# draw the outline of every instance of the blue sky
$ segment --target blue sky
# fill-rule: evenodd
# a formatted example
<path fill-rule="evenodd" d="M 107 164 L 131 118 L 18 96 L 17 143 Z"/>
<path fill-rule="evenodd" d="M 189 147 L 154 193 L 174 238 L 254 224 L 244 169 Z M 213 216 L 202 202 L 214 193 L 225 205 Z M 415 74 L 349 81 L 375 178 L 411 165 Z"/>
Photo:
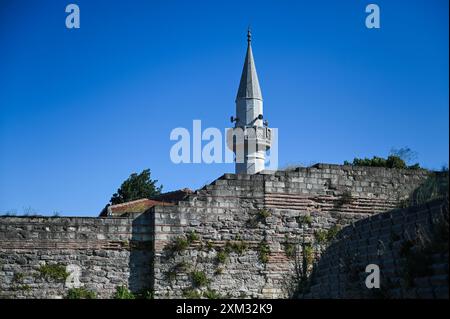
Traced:
<path fill-rule="evenodd" d="M 129 173 L 149 168 L 167 191 L 185 187 L 197 188 L 234 169 L 233 164 L 172 164 L 168 153 L 174 143 L 168 137 L 174 127 L 191 128 L 193 119 L 201 119 L 204 127 L 227 128 L 235 109 L 234 102 L 246 49 L 246 29 L 250 23 L 253 30 L 253 50 L 264 99 L 264 114 L 271 126 L 279 129 L 279 166 L 290 164 L 338 163 L 358 157 L 386 156 L 392 148 L 409 147 L 418 153 L 417 159 L 424 167 L 435 169 L 448 164 L 449 146 L 448 69 L 448 0 L 334 1 L 95 1 L 89 0 L 55 1 L 2 0 L 0 4 L 0 212 L 22 212 L 29 207 L 37 213 L 86 216 L 98 214 Z M 65 29 L 65 6 L 70 3 L 78 3 L 81 13 L 81 29 Z M 366 29 L 365 24 L 365 5 L 377 3 L 381 10 L 381 29 Z"/>

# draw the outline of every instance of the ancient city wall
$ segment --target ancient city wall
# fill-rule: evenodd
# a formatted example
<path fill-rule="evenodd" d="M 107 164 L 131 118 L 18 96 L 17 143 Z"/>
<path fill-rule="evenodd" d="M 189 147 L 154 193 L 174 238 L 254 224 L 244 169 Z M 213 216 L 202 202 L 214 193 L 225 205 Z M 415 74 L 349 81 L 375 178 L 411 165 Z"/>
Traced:
<path fill-rule="evenodd" d="M 154 207 L 155 243 L 155 276 L 154 281 L 155 297 L 159 298 L 208 296 L 217 293 L 225 297 L 279 298 L 288 296 L 292 293 L 291 276 L 295 268 L 294 249 L 301 243 L 314 245 L 314 258 L 318 259 L 330 234 L 341 227 L 356 221 L 394 208 L 427 178 L 427 172 L 422 170 L 404 170 L 320 164 L 314 167 L 272 174 L 242 175 L 226 174 L 214 182 L 173 207 Z"/>
<path fill-rule="evenodd" d="M 339 228 L 368 217 L 394 208 L 427 178 L 428 174 L 425 170 L 404 170 L 319 164 L 313 167 L 267 174 L 245 175 L 226 174 L 211 184 L 196 192 L 174 206 L 156 206 L 141 215 L 120 218 L 0 217 L 0 298 L 63 298 L 71 287 L 81 287 L 94 292 L 101 298 L 111 298 L 118 286 L 125 285 L 135 293 L 147 289 L 154 290 L 155 298 L 200 297 L 228 297 L 277 298 L 291 296 L 293 292 L 292 281 L 299 245 L 314 245 L 313 257 L 315 261 L 325 252 L 331 237 Z M 51 274 L 52 265 L 61 266 L 70 274 L 67 278 L 57 278 Z"/>
<path fill-rule="evenodd" d="M 312 276 L 311 282 L 300 297 L 309 298 L 443 298 L 449 299 L 448 211 L 448 200 L 438 200 L 424 205 L 403 209 L 398 209 L 361 220 L 350 226 L 345 227 L 337 236 L 331 245 L 323 252 Z M 368 275 L 364 270 L 368 264 L 377 264 L 380 268 L 380 289 L 366 289 L 365 280 Z"/>
<path fill-rule="evenodd" d="M 95 218 L 25 217 L 0 217 L 0 298 L 64 298 L 71 287 L 83 287 L 96 293 L 98 298 L 110 298 L 118 286 L 124 285 L 135 291 L 147 288 L 151 285 L 152 231 L 151 221 L 143 215 L 137 218 Z M 69 276 L 65 279 L 60 266 L 68 272 Z"/>

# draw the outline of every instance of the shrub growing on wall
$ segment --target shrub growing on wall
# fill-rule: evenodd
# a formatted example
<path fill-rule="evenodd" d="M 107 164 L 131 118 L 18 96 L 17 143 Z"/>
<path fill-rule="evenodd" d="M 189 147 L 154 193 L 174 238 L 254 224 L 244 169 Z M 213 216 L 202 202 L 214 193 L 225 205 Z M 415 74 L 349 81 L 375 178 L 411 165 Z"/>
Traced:
<path fill-rule="evenodd" d="M 268 244 L 266 242 L 262 241 L 258 246 L 258 255 L 260 262 L 266 264 L 269 260 L 270 248 Z"/>
<path fill-rule="evenodd" d="M 193 271 L 191 274 L 191 278 L 194 286 L 196 287 L 200 287 L 205 286 L 209 283 L 209 280 L 207 276 L 204 272 L 200 271 Z"/>
<path fill-rule="evenodd" d="M 69 299 L 94 299 L 97 297 L 96 296 L 95 292 L 88 290 L 85 288 L 81 287 L 79 288 L 73 288 L 69 289 L 66 298 Z"/>
<path fill-rule="evenodd" d="M 386 158 L 375 156 L 372 158 L 354 158 L 353 162 L 344 161 L 344 165 L 364 166 L 375 167 L 395 168 L 404 169 L 418 169 L 421 167 L 418 163 L 408 166 L 405 161 L 398 155 L 390 155 Z"/>
<path fill-rule="evenodd" d="M 133 293 L 125 286 L 118 286 L 117 288 L 116 286 L 116 291 L 113 297 L 115 298 L 113 299 L 135 299 L 135 297 Z"/>
<path fill-rule="evenodd" d="M 59 281 L 65 281 L 69 274 L 66 270 L 66 268 L 64 265 L 56 264 L 53 264 L 49 265 L 41 265 L 38 270 L 42 278 L 51 279 Z"/>

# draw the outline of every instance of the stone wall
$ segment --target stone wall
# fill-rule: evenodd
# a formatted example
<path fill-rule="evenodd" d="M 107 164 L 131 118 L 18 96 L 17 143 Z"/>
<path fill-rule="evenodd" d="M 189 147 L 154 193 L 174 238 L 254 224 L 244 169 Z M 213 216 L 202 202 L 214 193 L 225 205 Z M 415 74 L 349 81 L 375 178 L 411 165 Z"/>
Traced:
<path fill-rule="evenodd" d="M 323 253 L 313 272 L 310 285 L 305 294 L 299 296 L 307 298 L 449 298 L 448 210 L 448 200 L 437 200 L 428 204 L 404 209 L 400 209 L 370 217 L 345 228 L 339 233 L 334 241 Z M 377 264 L 380 269 L 380 289 L 368 289 L 365 284 L 365 280 L 368 275 L 364 270 L 368 264 Z"/>
<path fill-rule="evenodd" d="M 82 287 L 95 292 L 99 298 L 111 298 L 117 286 L 125 285 L 136 292 L 151 286 L 152 233 L 151 220 L 143 215 L 136 218 L 68 218 L 52 217 L 48 218 L 38 217 L 0 217 L 0 298 L 64 298 L 71 287 Z M 69 274 L 66 280 L 44 275 L 42 265 L 62 265 Z"/>
<path fill-rule="evenodd" d="M 142 214 L 125 218 L 110 217 L 92 218 L 0 217 L 0 298 L 62 298 L 70 288 L 80 286 L 97 293 L 98 298 L 111 298 L 117 286 L 126 285 L 135 293 L 145 289 L 153 289 L 156 298 L 211 296 L 219 294 L 224 297 L 280 298 L 292 295 L 292 276 L 299 244 L 312 243 L 317 246 L 314 257 L 317 261 L 327 243 L 315 244 L 340 227 L 394 208 L 428 177 L 424 170 L 404 170 L 319 164 L 313 167 L 267 174 L 245 175 L 226 174 L 211 184 L 192 194 L 174 206 L 156 206 Z M 55 280 L 42 275 L 42 265 L 62 265 L 70 274 L 66 280 Z"/>
<path fill-rule="evenodd" d="M 394 208 L 427 178 L 427 172 L 422 170 L 404 170 L 319 164 L 314 167 L 272 174 L 243 175 L 227 174 L 173 207 L 154 207 L 155 243 L 155 268 L 154 288 L 156 298 L 208 295 L 215 291 L 230 297 L 274 298 L 287 297 L 292 291 L 290 276 L 294 271 L 295 262 L 292 257 L 292 248 L 301 243 L 315 243 L 320 235 L 339 226 L 344 226 L 356 221 Z M 315 252 L 317 259 L 321 252 L 320 246 Z M 195 232 L 190 241 L 188 234 Z M 197 277 L 204 277 L 200 283 Z"/>

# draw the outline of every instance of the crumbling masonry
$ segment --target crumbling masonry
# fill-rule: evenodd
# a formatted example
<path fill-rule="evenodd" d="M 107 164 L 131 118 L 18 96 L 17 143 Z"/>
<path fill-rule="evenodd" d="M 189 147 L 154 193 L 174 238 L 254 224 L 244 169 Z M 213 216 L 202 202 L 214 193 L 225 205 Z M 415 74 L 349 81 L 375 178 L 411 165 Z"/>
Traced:
<path fill-rule="evenodd" d="M 94 292 L 101 298 L 112 298 L 117 286 L 125 286 L 135 293 L 145 290 L 152 291 L 155 298 L 173 298 L 207 296 L 265 298 L 284 298 L 292 296 L 296 259 L 292 257 L 306 245 L 313 248 L 313 260 L 316 267 L 310 289 L 299 296 L 308 298 L 370 296 L 364 291 L 350 290 L 341 279 L 342 268 L 337 268 L 341 259 L 351 270 L 353 263 L 358 265 L 357 275 L 365 272 L 359 267 L 371 262 L 379 262 L 382 273 L 400 281 L 397 271 L 401 260 L 396 258 L 402 242 L 413 239 L 417 229 L 427 230 L 448 207 L 444 200 L 416 209 L 397 209 L 400 203 L 428 177 L 426 170 L 408 170 L 319 164 L 312 167 L 266 174 L 226 174 L 212 183 L 173 205 L 155 206 L 141 214 L 125 214 L 120 217 L 76 218 L 70 217 L 0 217 L 0 298 L 64 298 L 70 288 L 81 287 Z M 448 298 L 448 251 L 446 256 L 434 256 L 436 272 L 419 281 L 407 293 L 395 290 L 391 297 Z M 68 275 L 61 278 L 41 271 L 44 264 L 64 267 Z M 327 243 L 332 232 L 337 232 L 337 243 Z M 384 251 L 388 254 L 380 254 L 380 240 Z"/>

